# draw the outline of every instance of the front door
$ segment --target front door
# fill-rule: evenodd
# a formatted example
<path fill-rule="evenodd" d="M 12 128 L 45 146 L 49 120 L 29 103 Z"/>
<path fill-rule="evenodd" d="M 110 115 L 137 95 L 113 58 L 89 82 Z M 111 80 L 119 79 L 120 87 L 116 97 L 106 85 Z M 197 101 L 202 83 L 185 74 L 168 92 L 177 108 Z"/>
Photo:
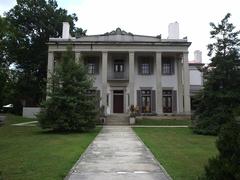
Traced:
<path fill-rule="evenodd" d="M 113 93 L 113 113 L 123 113 L 124 106 L 124 102 L 123 98 L 124 100 L 124 95 L 123 90 L 114 90 Z"/>

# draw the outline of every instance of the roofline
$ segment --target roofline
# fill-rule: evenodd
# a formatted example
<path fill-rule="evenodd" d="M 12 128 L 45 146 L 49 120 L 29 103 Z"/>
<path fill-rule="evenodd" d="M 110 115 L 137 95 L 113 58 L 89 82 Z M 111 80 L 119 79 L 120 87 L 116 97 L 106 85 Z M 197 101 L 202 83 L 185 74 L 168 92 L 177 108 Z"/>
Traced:
<path fill-rule="evenodd" d="M 71 39 L 64 40 L 60 39 L 58 39 L 60 40 L 50 39 L 50 41 L 45 44 L 51 45 L 58 44 L 66 45 L 70 44 L 79 45 L 89 45 L 93 44 L 104 45 L 140 45 L 160 45 L 164 46 L 168 45 L 172 46 L 176 45 L 181 46 L 185 46 L 189 47 L 191 44 L 191 42 L 185 41 L 158 41 L 160 42 L 152 41 L 134 41 L 136 42 L 130 41 L 77 41 L 75 38 L 73 42 Z"/>

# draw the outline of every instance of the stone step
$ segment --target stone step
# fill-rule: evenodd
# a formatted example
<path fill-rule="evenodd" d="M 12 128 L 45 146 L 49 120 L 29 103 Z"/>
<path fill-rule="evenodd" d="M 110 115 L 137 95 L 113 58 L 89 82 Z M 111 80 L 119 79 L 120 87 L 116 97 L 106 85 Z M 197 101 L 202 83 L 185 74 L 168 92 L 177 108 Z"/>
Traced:
<path fill-rule="evenodd" d="M 127 114 L 111 114 L 113 115 L 109 115 L 106 120 L 106 125 L 128 125 L 129 123 L 129 115 Z"/>

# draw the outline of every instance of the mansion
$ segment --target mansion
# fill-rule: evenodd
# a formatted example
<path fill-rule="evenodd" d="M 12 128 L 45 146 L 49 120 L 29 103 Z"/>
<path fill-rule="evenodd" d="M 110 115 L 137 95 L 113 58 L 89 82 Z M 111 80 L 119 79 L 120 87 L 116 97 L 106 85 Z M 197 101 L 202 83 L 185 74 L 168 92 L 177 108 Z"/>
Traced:
<path fill-rule="evenodd" d="M 89 74 L 94 77 L 94 82 L 92 91 L 96 91 L 100 96 L 100 106 L 105 106 L 105 113 L 109 115 L 115 113 L 127 113 L 131 105 L 136 106 L 140 114 L 154 114 L 158 115 L 169 114 L 181 114 L 188 115 L 191 113 L 190 92 L 190 74 L 195 78 L 195 74 L 189 72 L 189 69 L 196 70 L 193 63 L 189 64 L 188 59 L 188 49 L 191 44 L 186 38 L 180 39 L 179 34 L 178 22 L 169 24 L 169 33 L 167 39 L 162 39 L 161 35 L 155 36 L 136 35 L 122 30 L 118 27 L 116 30 L 99 35 L 93 35 L 77 37 L 71 37 L 69 33 L 69 24 L 64 21 L 63 26 L 62 38 L 50 38 L 48 44 L 49 48 L 48 57 L 48 79 L 54 71 L 54 67 L 58 62 L 57 53 L 66 51 L 70 44 L 75 54 L 76 63 L 83 63 L 86 67 Z M 202 82 L 200 80 L 199 84 L 193 85 L 193 87 L 199 89 Z M 196 81 L 194 78 L 192 81 Z"/>

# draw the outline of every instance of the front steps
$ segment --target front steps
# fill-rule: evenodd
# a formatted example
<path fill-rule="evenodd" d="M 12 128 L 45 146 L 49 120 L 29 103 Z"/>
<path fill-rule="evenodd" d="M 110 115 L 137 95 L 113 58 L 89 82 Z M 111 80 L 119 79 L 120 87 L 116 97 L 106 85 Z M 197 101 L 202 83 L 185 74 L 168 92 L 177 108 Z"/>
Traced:
<path fill-rule="evenodd" d="M 120 114 L 114 113 L 116 114 L 112 114 L 108 116 L 107 115 L 106 121 L 106 125 L 129 125 L 129 116 L 128 114 L 118 113 Z"/>

